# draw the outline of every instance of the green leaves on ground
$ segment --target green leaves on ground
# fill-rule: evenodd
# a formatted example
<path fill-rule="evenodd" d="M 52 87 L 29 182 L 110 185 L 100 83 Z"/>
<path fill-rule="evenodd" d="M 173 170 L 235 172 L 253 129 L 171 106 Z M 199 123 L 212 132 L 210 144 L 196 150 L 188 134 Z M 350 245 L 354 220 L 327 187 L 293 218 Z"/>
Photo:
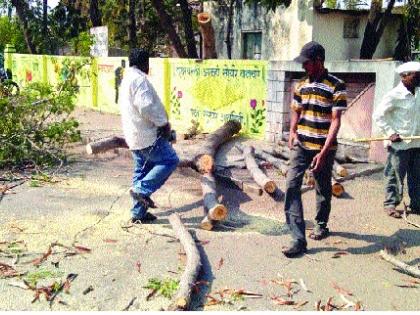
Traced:
<path fill-rule="evenodd" d="M 166 298 L 171 299 L 172 297 L 178 289 L 179 287 L 179 280 L 169 278 L 162 280 L 161 280 L 157 278 L 150 278 L 152 279 L 148 279 L 148 283 L 144 288 L 152 290 L 148 297 L 150 297 L 153 295 L 158 294 L 165 297 Z"/>

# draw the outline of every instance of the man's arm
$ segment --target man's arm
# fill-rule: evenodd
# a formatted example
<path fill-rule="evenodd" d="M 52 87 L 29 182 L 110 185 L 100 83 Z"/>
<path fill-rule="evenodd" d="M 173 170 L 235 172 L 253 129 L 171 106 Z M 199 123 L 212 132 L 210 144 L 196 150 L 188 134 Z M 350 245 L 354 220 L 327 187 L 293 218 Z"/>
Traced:
<path fill-rule="evenodd" d="M 291 112 L 292 112 L 291 116 L 290 129 L 288 145 L 290 149 L 292 149 L 294 144 L 294 140 L 297 139 L 297 128 L 298 122 L 300 118 L 301 112 L 301 108 L 292 108 Z"/>

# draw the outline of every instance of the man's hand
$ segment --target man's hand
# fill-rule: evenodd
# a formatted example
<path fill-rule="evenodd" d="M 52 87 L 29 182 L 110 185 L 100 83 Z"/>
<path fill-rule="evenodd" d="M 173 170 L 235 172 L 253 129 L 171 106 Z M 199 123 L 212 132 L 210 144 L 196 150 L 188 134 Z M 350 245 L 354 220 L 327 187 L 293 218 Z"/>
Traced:
<path fill-rule="evenodd" d="M 325 163 L 326 154 L 321 152 L 314 157 L 311 163 L 310 168 L 312 168 L 312 171 L 315 173 L 321 170 Z"/>
<path fill-rule="evenodd" d="M 402 140 L 399 134 L 395 133 L 396 134 L 392 134 L 389 138 L 390 141 L 393 142 L 401 142 Z"/>
<path fill-rule="evenodd" d="M 297 133 L 298 132 L 294 131 L 289 133 L 289 137 L 288 144 L 289 149 L 293 149 L 295 140 L 297 140 L 298 139 L 297 134 Z"/>
<path fill-rule="evenodd" d="M 171 135 L 171 128 L 170 123 L 168 123 L 162 126 L 157 128 L 157 135 L 165 139 L 170 139 Z"/>

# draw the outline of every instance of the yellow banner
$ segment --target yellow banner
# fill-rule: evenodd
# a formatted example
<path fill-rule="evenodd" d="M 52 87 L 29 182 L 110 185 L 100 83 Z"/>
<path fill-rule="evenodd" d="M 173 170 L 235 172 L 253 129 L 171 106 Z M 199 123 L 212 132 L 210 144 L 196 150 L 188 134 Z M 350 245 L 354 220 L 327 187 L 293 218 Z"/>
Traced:
<path fill-rule="evenodd" d="M 192 125 L 192 121 L 198 122 L 203 131 L 210 132 L 216 129 L 229 120 L 239 120 L 242 124 L 241 132 L 257 138 L 263 138 L 265 130 L 266 112 L 265 106 L 266 92 L 266 74 L 267 62 L 262 61 L 228 60 L 207 60 L 199 62 L 194 60 L 178 59 L 170 59 L 170 116 L 172 124 L 176 129 L 185 130 Z"/>

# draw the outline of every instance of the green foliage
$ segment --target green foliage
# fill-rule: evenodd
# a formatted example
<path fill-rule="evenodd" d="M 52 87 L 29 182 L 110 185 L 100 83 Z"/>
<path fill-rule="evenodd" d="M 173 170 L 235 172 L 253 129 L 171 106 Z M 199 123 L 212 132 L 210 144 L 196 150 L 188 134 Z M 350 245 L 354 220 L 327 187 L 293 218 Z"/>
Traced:
<path fill-rule="evenodd" d="M 162 280 L 161 280 L 157 278 L 150 278 L 152 279 L 148 279 L 148 284 L 143 288 L 150 289 L 156 292 L 156 293 L 165 297 L 169 299 L 173 298 L 172 297 L 178 289 L 179 287 L 179 280 L 177 280 L 170 278 Z"/>
<path fill-rule="evenodd" d="M 23 279 L 32 286 L 35 287 L 39 281 L 47 279 L 54 279 L 62 277 L 64 273 L 60 271 L 54 270 L 42 269 L 40 269 L 35 271 L 27 273 L 24 277 Z M 53 290 L 54 292 L 54 287 L 57 291 L 61 284 L 60 282 L 55 282 L 53 286 Z"/>
<path fill-rule="evenodd" d="M 255 4 L 261 5 L 261 6 L 266 8 L 269 10 L 275 11 L 277 7 L 283 6 L 287 8 L 288 7 L 289 7 L 292 1 L 293 0 L 245 0 L 244 3 L 248 5 Z"/>
<path fill-rule="evenodd" d="M 6 44 L 13 44 L 15 48 L 17 53 L 27 53 L 27 48 L 25 44 L 24 37 L 19 25 L 15 18 L 9 20 L 9 18 L 5 16 L 0 16 L 0 51 L 4 51 Z"/>
<path fill-rule="evenodd" d="M 51 165 L 64 159 L 64 146 L 80 140 L 80 131 L 77 130 L 78 122 L 70 116 L 75 106 L 75 89 L 66 83 L 59 87 L 59 91 L 55 91 L 49 84 L 33 83 L 27 86 L 18 96 L 5 97 L 0 99 L 0 167 L 13 166 L 18 166 L 28 163 L 34 163 L 40 166 Z"/>
<path fill-rule="evenodd" d="M 94 37 L 87 32 L 81 32 L 78 36 L 71 39 L 70 42 L 71 47 L 74 55 L 86 56 L 90 56 L 90 48 L 94 43 Z"/>

